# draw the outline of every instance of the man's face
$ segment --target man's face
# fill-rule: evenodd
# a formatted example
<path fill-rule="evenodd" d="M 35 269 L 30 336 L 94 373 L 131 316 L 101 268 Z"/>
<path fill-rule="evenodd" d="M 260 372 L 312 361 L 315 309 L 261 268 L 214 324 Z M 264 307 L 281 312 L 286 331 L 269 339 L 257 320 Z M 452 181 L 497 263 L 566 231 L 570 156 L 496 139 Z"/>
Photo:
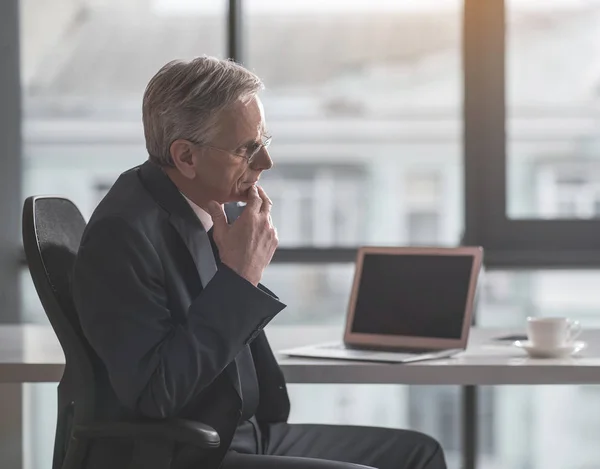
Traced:
<path fill-rule="evenodd" d="M 219 120 L 217 133 L 207 146 L 194 146 L 191 151 L 195 175 L 192 181 L 193 186 L 190 190 L 199 191 L 197 198 L 207 200 L 214 200 L 220 203 L 246 201 L 248 191 L 252 185 L 256 184 L 262 172 L 272 167 L 273 163 L 266 149 L 262 147 L 250 162 L 243 156 L 248 156 L 259 147 L 266 133 L 263 107 L 258 97 L 254 97 L 246 102 L 239 101 L 229 109 L 223 112 Z"/>

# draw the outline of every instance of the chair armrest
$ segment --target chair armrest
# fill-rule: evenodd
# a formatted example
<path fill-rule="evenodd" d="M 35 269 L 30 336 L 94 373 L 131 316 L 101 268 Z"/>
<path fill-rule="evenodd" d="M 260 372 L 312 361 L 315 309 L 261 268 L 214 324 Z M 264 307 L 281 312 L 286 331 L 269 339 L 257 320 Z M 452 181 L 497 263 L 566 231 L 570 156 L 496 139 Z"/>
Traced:
<path fill-rule="evenodd" d="M 207 449 L 220 447 L 220 438 L 217 432 L 210 426 L 194 421 L 179 419 L 168 419 L 170 420 L 118 422 L 100 422 L 76 426 L 73 431 L 73 438 L 80 439 L 119 438 L 168 440 L 177 443 L 195 446 Z"/>

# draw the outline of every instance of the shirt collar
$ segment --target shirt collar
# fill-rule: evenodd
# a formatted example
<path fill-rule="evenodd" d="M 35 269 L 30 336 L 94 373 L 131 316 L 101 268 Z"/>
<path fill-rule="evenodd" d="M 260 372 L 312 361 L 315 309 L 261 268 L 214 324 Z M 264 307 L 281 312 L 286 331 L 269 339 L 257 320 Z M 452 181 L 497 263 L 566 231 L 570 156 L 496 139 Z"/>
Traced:
<path fill-rule="evenodd" d="M 192 201 L 182 193 L 183 196 L 188 203 L 191 207 L 198 218 L 202 224 L 207 233 L 213 226 L 213 222 L 211 216 L 204 210 Z"/>

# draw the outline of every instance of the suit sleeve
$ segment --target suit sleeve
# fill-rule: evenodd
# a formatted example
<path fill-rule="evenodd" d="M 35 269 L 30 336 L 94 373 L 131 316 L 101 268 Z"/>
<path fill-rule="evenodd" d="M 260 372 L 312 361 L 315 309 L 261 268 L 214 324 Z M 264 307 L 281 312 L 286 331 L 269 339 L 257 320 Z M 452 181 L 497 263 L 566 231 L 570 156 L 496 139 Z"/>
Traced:
<path fill-rule="evenodd" d="M 189 307 L 186 323 L 178 324 L 173 321 L 166 292 L 162 264 L 152 243 L 139 231 L 120 218 L 102 219 L 90 226 L 78 253 L 73 280 L 73 296 L 84 333 L 93 348 L 106 366 L 113 387 L 122 404 L 138 415 L 154 418 L 175 417 L 191 398 L 212 382 L 235 357 L 240 350 L 254 339 L 271 319 L 286 306 L 273 296 L 254 286 L 225 266 L 221 266 L 215 275 Z"/>

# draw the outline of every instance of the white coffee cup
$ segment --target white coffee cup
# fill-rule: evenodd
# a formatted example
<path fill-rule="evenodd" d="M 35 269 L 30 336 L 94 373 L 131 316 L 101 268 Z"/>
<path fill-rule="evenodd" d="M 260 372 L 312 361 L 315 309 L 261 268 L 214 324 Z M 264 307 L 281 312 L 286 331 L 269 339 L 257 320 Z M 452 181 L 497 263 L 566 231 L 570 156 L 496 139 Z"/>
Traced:
<path fill-rule="evenodd" d="M 579 322 L 563 317 L 529 317 L 527 320 L 527 331 L 528 339 L 534 347 L 549 349 L 558 348 L 566 345 L 574 341 L 581 334 L 581 327 Z"/>

